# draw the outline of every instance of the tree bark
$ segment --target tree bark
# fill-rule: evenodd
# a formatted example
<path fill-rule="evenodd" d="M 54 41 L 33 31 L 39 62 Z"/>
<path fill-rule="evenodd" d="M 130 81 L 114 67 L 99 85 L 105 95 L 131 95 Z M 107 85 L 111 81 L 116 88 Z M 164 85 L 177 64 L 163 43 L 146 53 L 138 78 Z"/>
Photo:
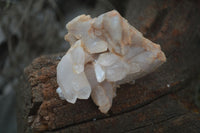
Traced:
<path fill-rule="evenodd" d="M 143 1 L 133 1 L 128 2 L 126 17 L 131 24 L 141 31 L 146 37 L 155 42 L 160 44 L 167 57 L 167 62 L 154 72 L 136 81 L 135 85 L 127 84 L 122 85 L 117 90 L 117 95 L 114 99 L 112 108 L 107 115 L 101 113 L 91 99 L 85 100 L 78 100 L 75 104 L 71 104 L 59 98 L 56 92 L 58 86 L 56 80 L 56 68 L 58 63 L 64 54 L 51 55 L 47 56 L 42 56 L 34 60 L 25 70 L 24 78 L 22 80 L 24 86 L 17 90 L 18 102 L 18 124 L 19 132 L 49 132 L 53 133 L 64 132 L 200 132 L 200 117 L 198 108 L 195 106 L 193 98 L 195 91 L 191 86 L 191 82 L 196 84 L 200 70 L 200 25 L 199 21 L 200 15 L 200 9 L 197 1 L 151 1 L 147 2 Z M 187 89 L 188 85 L 192 89 Z"/>

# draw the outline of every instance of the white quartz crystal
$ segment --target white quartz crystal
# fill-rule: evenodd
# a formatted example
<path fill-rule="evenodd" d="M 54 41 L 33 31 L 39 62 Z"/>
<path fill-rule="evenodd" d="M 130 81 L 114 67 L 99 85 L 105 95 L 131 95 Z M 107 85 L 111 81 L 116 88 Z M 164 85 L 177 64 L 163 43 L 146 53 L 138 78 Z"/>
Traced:
<path fill-rule="evenodd" d="M 91 87 L 86 76 L 85 75 L 84 71 L 79 73 L 77 73 L 77 72 L 73 66 L 74 66 L 74 62 L 78 62 L 71 60 L 74 58 L 72 53 L 71 52 L 75 50 L 73 49 L 79 49 L 78 45 L 74 47 L 71 47 L 66 55 L 64 55 L 57 67 L 57 81 L 60 88 L 62 92 L 64 97 L 67 101 L 71 103 L 75 103 L 77 98 L 82 99 L 88 99 L 90 95 L 91 91 Z M 76 57 L 79 58 L 81 57 Z M 79 56 L 78 54 L 77 56 Z M 80 65 L 82 65 L 81 63 Z"/>
<path fill-rule="evenodd" d="M 81 45 L 81 40 L 80 40 L 76 42 L 69 51 L 69 53 L 70 53 L 73 65 L 73 70 L 77 73 L 79 74 L 80 73 L 84 71 L 85 59 L 85 53 Z"/>
<path fill-rule="evenodd" d="M 141 77 L 153 71 L 166 61 L 165 54 L 161 50 L 160 46 L 143 37 L 143 35 L 128 23 L 117 11 L 113 10 L 93 19 L 88 15 L 81 15 L 75 18 L 66 25 L 68 33 L 65 38 L 71 45 L 71 47 L 58 64 L 57 69 L 57 80 L 59 87 L 57 92 L 61 98 L 66 100 L 71 103 L 75 103 L 77 99 L 88 99 L 90 95 L 96 105 L 99 106 L 99 110 L 103 113 L 107 113 L 111 107 L 113 98 L 116 96 L 116 86 L 128 82 L 132 82 Z"/>
<path fill-rule="evenodd" d="M 102 66 L 100 64 L 96 63 L 95 62 L 94 66 L 96 77 L 98 82 L 100 82 L 104 81 L 105 77 L 105 71 L 104 71 Z"/>

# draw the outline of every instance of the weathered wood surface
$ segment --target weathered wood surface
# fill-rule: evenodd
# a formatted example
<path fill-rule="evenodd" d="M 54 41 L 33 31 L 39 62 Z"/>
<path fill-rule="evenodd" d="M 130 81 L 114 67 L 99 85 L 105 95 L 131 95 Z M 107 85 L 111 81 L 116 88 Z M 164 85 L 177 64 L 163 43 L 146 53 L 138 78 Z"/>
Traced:
<path fill-rule="evenodd" d="M 30 66 L 25 69 L 24 87 L 18 90 L 18 113 L 19 132 L 38 132 L 42 131 L 55 133 L 58 132 L 200 132 L 200 116 L 197 109 L 190 100 L 183 100 L 187 97 L 182 96 L 183 91 L 189 83 L 198 77 L 200 70 L 200 25 L 199 21 L 200 17 L 199 5 L 194 1 L 190 2 L 184 1 L 153 1 L 149 2 L 133 0 L 129 2 L 127 9 L 127 18 L 129 22 L 141 31 L 147 37 L 155 42 L 160 44 L 167 57 L 167 62 L 154 72 L 136 81 L 134 85 L 128 84 L 122 85 L 117 91 L 117 97 L 114 99 L 112 108 L 107 115 L 101 114 L 91 99 L 85 100 L 79 100 L 74 105 L 60 99 L 56 93 L 57 84 L 56 81 L 56 67 L 63 54 L 44 56 L 35 59 Z M 183 93 L 188 93 L 188 88 Z M 149 14 L 147 18 L 145 14 Z"/>

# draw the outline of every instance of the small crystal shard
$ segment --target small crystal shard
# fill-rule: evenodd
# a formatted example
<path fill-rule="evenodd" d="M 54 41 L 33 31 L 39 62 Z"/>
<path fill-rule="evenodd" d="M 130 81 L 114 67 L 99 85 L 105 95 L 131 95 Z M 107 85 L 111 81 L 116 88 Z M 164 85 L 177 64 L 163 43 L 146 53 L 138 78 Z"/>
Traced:
<path fill-rule="evenodd" d="M 111 107 L 113 98 L 116 96 L 116 86 L 129 82 L 132 82 L 141 77 L 153 71 L 166 61 L 165 54 L 161 50 L 160 46 L 147 39 L 124 19 L 117 11 L 113 10 L 93 19 L 88 15 L 81 15 L 75 18 L 66 25 L 68 32 L 64 39 L 70 42 L 71 47 L 63 58 L 62 58 L 57 67 L 57 80 L 59 87 L 57 92 L 61 98 L 66 100 L 71 103 L 75 103 L 77 99 L 88 99 L 90 95 L 96 105 L 99 106 L 99 110 L 103 113 L 107 113 Z"/>
<path fill-rule="evenodd" d="M 95 63 L 94 66 L 96 77 L 98 82 L 100 82 L 104 81 L 105 77 L 105 72 L 102 67 L 102 66 L 97 63 Z"/>
<path fill-rule="evenodd" d="M 80 73 L 84 71 L 85 57 L 85 53 L 81 45 L 81 41 L 80 40 L 76 42 L 72 47 L 71 51 L 68 52 L 70 52 L 73 64 L 73 69 L 76 73 Z"/>

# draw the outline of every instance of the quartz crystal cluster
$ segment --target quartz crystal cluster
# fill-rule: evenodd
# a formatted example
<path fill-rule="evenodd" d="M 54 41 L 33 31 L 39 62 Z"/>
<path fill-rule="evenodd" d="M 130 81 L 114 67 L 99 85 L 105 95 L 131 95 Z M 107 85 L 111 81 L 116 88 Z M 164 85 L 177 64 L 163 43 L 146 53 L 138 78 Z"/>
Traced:
<path fill-rule="evenodd" d="M 57 92 L 61 98 L 66 100 L 71 103 L 75 103 L 77 99 L 88 99 L 90 95 L 96 105 L 99 106 L 99 110 L 104 113 L 108 112 L 112 105 L 112 101 L 116 94 L 116 87 L 121 84 L 133 81 L 153 71 L 166 61 L 165 54 L 161 50 L 160 46 L 147 39 L 137 30 L 126 21 L 117 11 L 113 10 L 93 19 L 88 15 L 81 15 L 75 18 L 66 25 L 68 32 L 64 39 L 70 42 L 71 47 L 63 57 L 57 67 L 57 80 L 59 87 Z"/>

